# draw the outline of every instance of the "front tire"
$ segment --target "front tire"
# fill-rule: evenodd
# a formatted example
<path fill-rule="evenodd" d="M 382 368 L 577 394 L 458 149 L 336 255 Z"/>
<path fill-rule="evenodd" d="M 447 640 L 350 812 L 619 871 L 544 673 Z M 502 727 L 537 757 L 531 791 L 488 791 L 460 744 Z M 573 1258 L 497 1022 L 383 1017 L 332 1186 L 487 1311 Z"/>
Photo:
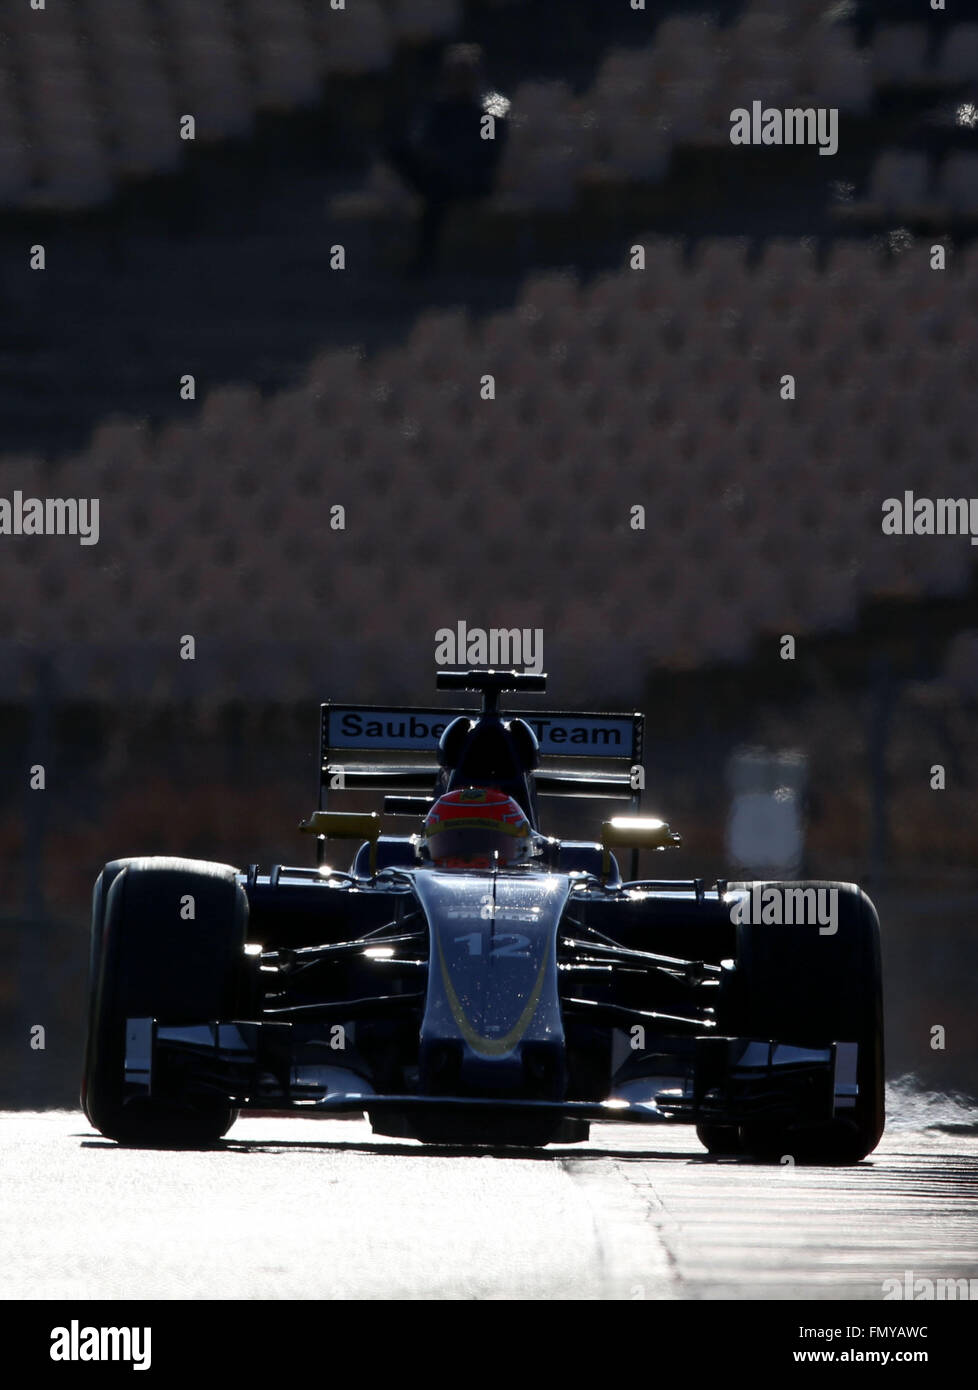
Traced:
<path fill-rule="evenodd" d="M 153 1097 L 124 1100 L 125 1020 L 134 1017 L 153 1017 L 174 1025 L 197 1024 L 236 1016 L 244 985 L 248 904 L 233 867 L 210 862 L 161 857 L 112 861 L 98 878 L 93 899 L 89 1027 L 82 1087 L 82 1107 L 89 1121 L 103 1134 L 122 1143 L 163 1146 L 213 1143 L 225 1134 L 237 1116 L 229 1102 L 218 1096 L 196 1096 L 163 1101 Z"/>
<path fill-rule="evenodd" d="M 818 924 L 774 925 L 742 923 L 737 926 L 738 1034 L 806 1047 L 823 1047 L 836 1042 L 855 1042 L 858 1046 L 856 1105 L 820 1127 L 756 1120 L 739 1128 L 745 1153 L 767 1162 L 790 1155 L 798 1163 L 855 1164 L 875 1149 L 885 1128 L 882 979 L 879 920 L 873 903 L 857 885 L 834 882 L 804 882 L 771 885 L 779 888 L 837 890 L 838 918 L 834 934 L 821 934 Z M 729 889 L 751 890 L 752 884 L 737 883 Z"/>
<path fill-rule="evenodd" d="M 740 1127 L 733 1125 L 711 1124 L 701 1124 L 696 1126 L 696 1136 L 711 1155 L 720 1156 L 737 1156 L 743 1154 L 744 1148 Z"/>

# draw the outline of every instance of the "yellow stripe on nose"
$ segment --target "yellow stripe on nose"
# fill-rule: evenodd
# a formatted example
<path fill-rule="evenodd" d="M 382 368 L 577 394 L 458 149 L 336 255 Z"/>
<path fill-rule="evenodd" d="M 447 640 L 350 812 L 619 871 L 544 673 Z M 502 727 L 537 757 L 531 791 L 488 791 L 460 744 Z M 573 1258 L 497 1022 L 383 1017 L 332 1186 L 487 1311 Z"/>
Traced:
<path fill-rule="evenodd" d="M 442 979 L 452 1015 L 464 1039 L 476 1054 L 488 1057 L 500 1056 L 512 1050 L 519 1042 L 532 1020 L 542 992 L 550 942 L 546 943 L 538 974 L 525 1006 L 515 1024 L 504 1037 L 494 1039 L 486 1038 L 477 1032 L 468 1019 L 455 990 L 441 944 L 440 933 L 436 930 L 435 934 Z"/>

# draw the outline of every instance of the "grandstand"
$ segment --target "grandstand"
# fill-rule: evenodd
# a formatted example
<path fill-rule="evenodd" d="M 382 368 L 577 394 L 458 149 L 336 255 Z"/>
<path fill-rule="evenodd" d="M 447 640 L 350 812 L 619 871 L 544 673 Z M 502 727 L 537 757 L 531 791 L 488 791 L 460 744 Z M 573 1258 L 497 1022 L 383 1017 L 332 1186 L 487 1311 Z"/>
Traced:
<path fill-rule="evenodd" d="M 527 276 L 514 308 L 477 321 L 460 310 L 421 313 L 404 344 L 369 361 L 342 350 L 319 355 L 296 387 L 265 397 L 245 386 L 210 390 L 192 419 L 156 428 L 113 420 L 98 427 L 88 448 L 50 468 L 37 458 L 6 469 L 27 494 L 101 497 L 101 540 L 88 551 L 64 537 L 41 553 L 28 537 L 8 541 L 16 582 L 8 591 L 6 619 L 30 612 L 32 641 L 52 648 L 66 689 L 89 698 L 95 678 L 60 647 L 67 627 L 73 643 L 146 648 L 145 688 L 178 696 L 185 673 L 169 648 L 183 631 L 229 652 L 230 672 L 257 633 L 322 649 L 324 667 L 345 671 L 344 650 L 402 636 L 390 672 L 403 696 L 423 682 L 430 653 L 412 630 L 433 631 L 457 611 L 488 618 L 510 611 L 546 631 L 554 661 L 576 671 L 572 694 L 585 695 L 618 648 L 641 649 L 657 669 L 744 661 L 765 637 L 851 629 L 863 603 L 881 596 L 934 597 L 968 589 L 974 553 L 967 540 L 896 538 L 881 533 L 882 500 L 907 490 L 940 497 L 966 495 L 974 474 L 972 326 L 978 302 L 978 262 L 972 247 L 935 275 L 926 246 L 890 260 L 867 241 L 838 241 L 821 267 L 805 245 L 773 239 L 753 265 L 738 241 L 707 239 L 687 262 L 679 245 L 651 234 L 639 237 L 647 268 L 605 273 L 584 284 L 568 273 Z M 301 699 L 306 680 L 301 667 L 246 669 L 216 678 L 214 697 Z M 486 372 L 495 379 L 495 400 L 482 400 L 479 383 Z M 781 377 L 795 376 L 797 399 L 782 400 Z M 4 665 L 8 693 L 20 682 L 14 659 Z M 330 527 L 334 505 L 346 507 L 345 530 Z M 630 507 L 645 507 L 644 530 L 632 529 Z"/>
<path fill-rule="evenodd" d="M 926 244 L 892 250 L 856 237 L 668 237 L 607 227 L 590 271 L 528 267 L 509 302 L 486 314 L 461 303 L 426 309 L 408 297 L 387 324 L 381 349 L 365 355 L 332 325 L 284 389 L 241 371 L 224 386 L 202 381 L 199 404 L 147 413 L 139 389 L 129 410 L 123 361 L 114 405 L 74 452 L 7 454 L 2 472 L 22 489 L 102 498 L 102 540 L 88 552 L 61 542 L 38 553 L 25 538 L 8 546 L 3 694 L 22 692 L 35 648 L 50 650 L 66 695 L 106 696 L 111 651 L 134 689 L 177 699 L 189 674 L 168 657 L 174 631 L 194 630 L 214 659 L 193 695 L 301 698 L 310 636 L 329 612 L 320 661 L 334 673 L 353 672 L 349 647 L 393 642 L 390 674 L 406 692 L 424 675 L 406 632 L 418 613 L 435 628 L 444 594 L 475 612 L 516 602 L 574 670 L 573 692 L 586 692 L 619 646 L 641 647 L 658 670 L 743 662 L 773 633 L 851 630 L 867 600 L 959 594 L 972 582 L 970 548 L 882 536 L 877 519 L 882 498 L 908 488 L 958 496 L 973 471 L 970 333 L 978 292 L 974 247 L 954 247 L 947 272 L 933 273 Z M 5 188 L 18 216 L 104 201 L 128 174 L 166 174 L 182 157 L 178 117 L 192 109 L 202 144 L 246 138 L 260 110 L 314 105 L 330 83 L 369 73 L 394 83 L 399 54 L 465 34 L 483 6 L 362 0 L 341 10 L 300 0 L 232 0 L 204 7 L 176 0 L 85 0 L 76 7 L 13 16 L 0 76 L 12 140 Z M 725 17 L 682 9 L 608 40 L 571 79 L 527 77 L 513 86 L 514 129 L 490 215 L 569 214 L 582 185 L 667 181 L 675 149 L 703 147 L 722 157 L 729 108 L 747 100 L 835 103 L 858 125 L 889 90 L 958 97 L 978 75 L 975 24 L 954 23 L 937 43 L 923 23 L 876 23 L 865 40 L 815 2 L 792 10 L 754 0 Z M 868 171 L 868 208 L 890 218 L 912 209 L 965 232 L 974 208 L 975 154 L 953 149 L 934 178 L 926 154 L 882 152 Z M 282 661 L 238 673 L 256 628 L 282 645 Z M 155 368 L 175 359 L 175 326 L 139 329 Z M 234 348 L 238 319 L 211 315 L 211 357 Z M 259 318 L 272 357 L 289 336 L 288 314 L 280 329 Z M 349 190 L 345 210 L 359 224 L 373 213 Z M 163 248 L 150 238 L 141 254 L 140 276 Z M 633 602 L 636 590 L 657 594 L 652 613 Z M 783 401 L 778 384 L 790 372 L 797 399 Z M 646 508 L 645 530 L 632 529 L 630 506 Z M 328 525 L 334 505 L 346 507 L 345 530 Z M 495 377 L 495 400 L 479 397 L 484 374 Z M 645 269 L 631 269 L 636 245 L 644 247 Z"/>

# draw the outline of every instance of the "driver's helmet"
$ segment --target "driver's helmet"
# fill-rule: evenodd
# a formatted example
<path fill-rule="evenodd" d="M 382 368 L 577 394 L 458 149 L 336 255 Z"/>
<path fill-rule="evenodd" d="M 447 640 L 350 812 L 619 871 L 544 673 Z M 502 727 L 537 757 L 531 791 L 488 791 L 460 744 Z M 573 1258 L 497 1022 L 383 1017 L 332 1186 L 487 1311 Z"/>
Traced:
<path fill-rule="evenodd" d="M 467 788 L 443 794 L 432 806 L 425 821 L 422 839 L 424 857 L 435 867 L 445 869 L 488 869 L 525 863 L 537 852 L 536 837 L 524 812 L 512 797 L 492 788 Z"/>

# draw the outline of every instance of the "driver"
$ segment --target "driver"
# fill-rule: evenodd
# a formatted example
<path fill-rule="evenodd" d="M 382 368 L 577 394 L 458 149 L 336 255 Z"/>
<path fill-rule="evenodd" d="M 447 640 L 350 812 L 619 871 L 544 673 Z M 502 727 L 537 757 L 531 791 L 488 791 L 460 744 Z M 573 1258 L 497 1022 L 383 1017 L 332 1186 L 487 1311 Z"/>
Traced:
<path fill-rule="evenodd" d="M 540 852 L 538 841 L 524 812 L 513 798 L 496 789 L 471 787 L 443 794 L 432 806 L 425 821 L 422 837 L 423 855 L 435 868 L 465 870 L 503 868 L 527 862 Z"/>

